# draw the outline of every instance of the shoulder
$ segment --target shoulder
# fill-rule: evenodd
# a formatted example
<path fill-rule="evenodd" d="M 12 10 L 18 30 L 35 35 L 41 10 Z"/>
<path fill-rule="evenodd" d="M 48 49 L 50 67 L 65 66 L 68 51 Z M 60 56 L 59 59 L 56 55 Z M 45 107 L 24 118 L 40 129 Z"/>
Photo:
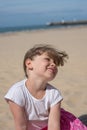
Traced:
<path fill-rule="evenodd" d="M 24 94 L 25 90 L 25 80 L 21 80 L 23 81 L 18 82 L 11 86 L 11 88 L 10 88 L 5 96 L 5 98 L 7 101 L 10 100 L 22 106 L 24 103 L 25 92 Z"/>
<path fill-rule="evenodd" d="M 62 100 L 63 98 L 60 91 L 58 90 L 60 89 L 58 89 L 53 86 L 49 84 L 47 84 L 47 88 L 46 92 L 47 90 L 47 95 L 50 100 L 51 104 L 51 106 L 56 104 Z"/>
<path fill-rule="evenodd" d="M 47 91 L 51 93 L 52 94 L 58 93 L 61 94 L 59 90 L 60 89 L 58 89 L 52 85 L 51 84 L 47 84 Z"/>
<path fill-rule="evenodd" d="M 24 86 L 26 80 L 24 80 L 26 79 L 22 80 L 14 84 L 13 84 L 11 88 L 19 88 L 23 86 Z"/>
<path fill-rule="evenodd" d="M 25 85 L 25 81 L 27 80 L 23 79 L 25 80 L 22 80 L 16 83 L 11 86 L 8 92 L 14 92 L 19 91 L 23 91 Z"/>

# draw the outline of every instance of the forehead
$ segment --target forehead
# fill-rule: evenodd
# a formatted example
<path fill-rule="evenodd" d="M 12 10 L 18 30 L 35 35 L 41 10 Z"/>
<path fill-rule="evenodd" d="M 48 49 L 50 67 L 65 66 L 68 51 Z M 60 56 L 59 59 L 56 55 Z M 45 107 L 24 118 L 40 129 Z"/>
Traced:
<path fill-rule="evenodd" d="M 54 60 L 55 62 L 57 59 L 56 55 L 51 53 L 52 52 L 44 52 L 39 56 L 44 57 L 48 57 Z"/>
<path fill-rule="evenodd" d="M 49 52 L 45 52 L 44 55 L 48 56 L 53 59 L 57 58 L 57 56 L 54 52 L 48 51 Z"/>

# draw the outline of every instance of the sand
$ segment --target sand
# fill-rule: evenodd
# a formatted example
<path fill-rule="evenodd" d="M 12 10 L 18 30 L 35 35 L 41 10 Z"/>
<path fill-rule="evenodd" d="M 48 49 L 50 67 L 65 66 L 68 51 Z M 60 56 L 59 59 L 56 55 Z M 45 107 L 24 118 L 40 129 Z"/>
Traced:
<path fill-rule="evenodd" d="M 8 104 L 4 101 L 4 96 L 12 84 L 23 79 L 24 79 L 24 74 L 22 64 L 24 55 L 27 50 L 35 44 L 50 44 L 59 49 L 67 52 L 69 56 L 69 58 L 63 67 L 60 67 L 58 73 L 57 77 L 52 81 L 50 83 L 57 87 L 61 92 L 64 99 L 62 102 L 62 107 L 76 115 L 77 117 L 83 114 L 87 114 L 87 56 L 87 26 L 83 27 L 79 27 L 71 28 L 59 29 L 39 30 L 37 31 L 8 33 L 4 34 L 0 34 L 0 74 L 1 72 L 0 79 L 0 129 L 7 130 L 14 130 L 14 125 L 13 120 Z"/>

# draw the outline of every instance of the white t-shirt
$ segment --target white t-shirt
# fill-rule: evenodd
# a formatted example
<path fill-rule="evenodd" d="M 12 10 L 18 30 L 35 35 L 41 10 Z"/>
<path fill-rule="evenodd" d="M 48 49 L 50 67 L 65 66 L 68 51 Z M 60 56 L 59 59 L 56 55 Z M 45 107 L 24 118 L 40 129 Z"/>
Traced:
<path fill-rule="evenodd" d="M 52 85 L 48 84 L 47 83 L 46 92 L 43 98 L 39 100 L 40 99 L 37 99 L 31 95 L 31 94 L 25 85 L 25 81 L 27 80 L 23 80 L 15 84 L 11 87 L 6 95 L 5 94 L 5 99 L 7 100 L 11 100 L 20 106 L 25 108 L 28 120 L 29 120 L 29 124 L 28 125 L 30 130 L 40 130 L 40 129 L 45 127 L 45 125 L 46 127 L 48 123 L 48 119 L 49 111 L 50 107 L 51 107 L 56 104 L 60 101 L 62 100 L 62 98 L 61 94 L 58 89 L 54 88 Z"/>

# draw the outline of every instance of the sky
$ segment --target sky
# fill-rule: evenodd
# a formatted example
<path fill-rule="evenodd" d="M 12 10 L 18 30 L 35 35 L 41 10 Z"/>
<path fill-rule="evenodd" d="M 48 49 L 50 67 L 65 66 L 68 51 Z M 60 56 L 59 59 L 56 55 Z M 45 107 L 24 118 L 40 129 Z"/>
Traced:
<path fill-rule="evenodd" d="M 32 25 L 36 23 L 37 24 L 42 24 L 49 20 L 56 20 L 57 14 L 59 18 L 60 19 L 64 17 L 70 18 L 70 14 L 72 16 L 80 17 L 87 18 L 87 0 L 0 0 L 0 27 L 11 26 L 16 26 L 29 25 L 33 24 Z"/>

